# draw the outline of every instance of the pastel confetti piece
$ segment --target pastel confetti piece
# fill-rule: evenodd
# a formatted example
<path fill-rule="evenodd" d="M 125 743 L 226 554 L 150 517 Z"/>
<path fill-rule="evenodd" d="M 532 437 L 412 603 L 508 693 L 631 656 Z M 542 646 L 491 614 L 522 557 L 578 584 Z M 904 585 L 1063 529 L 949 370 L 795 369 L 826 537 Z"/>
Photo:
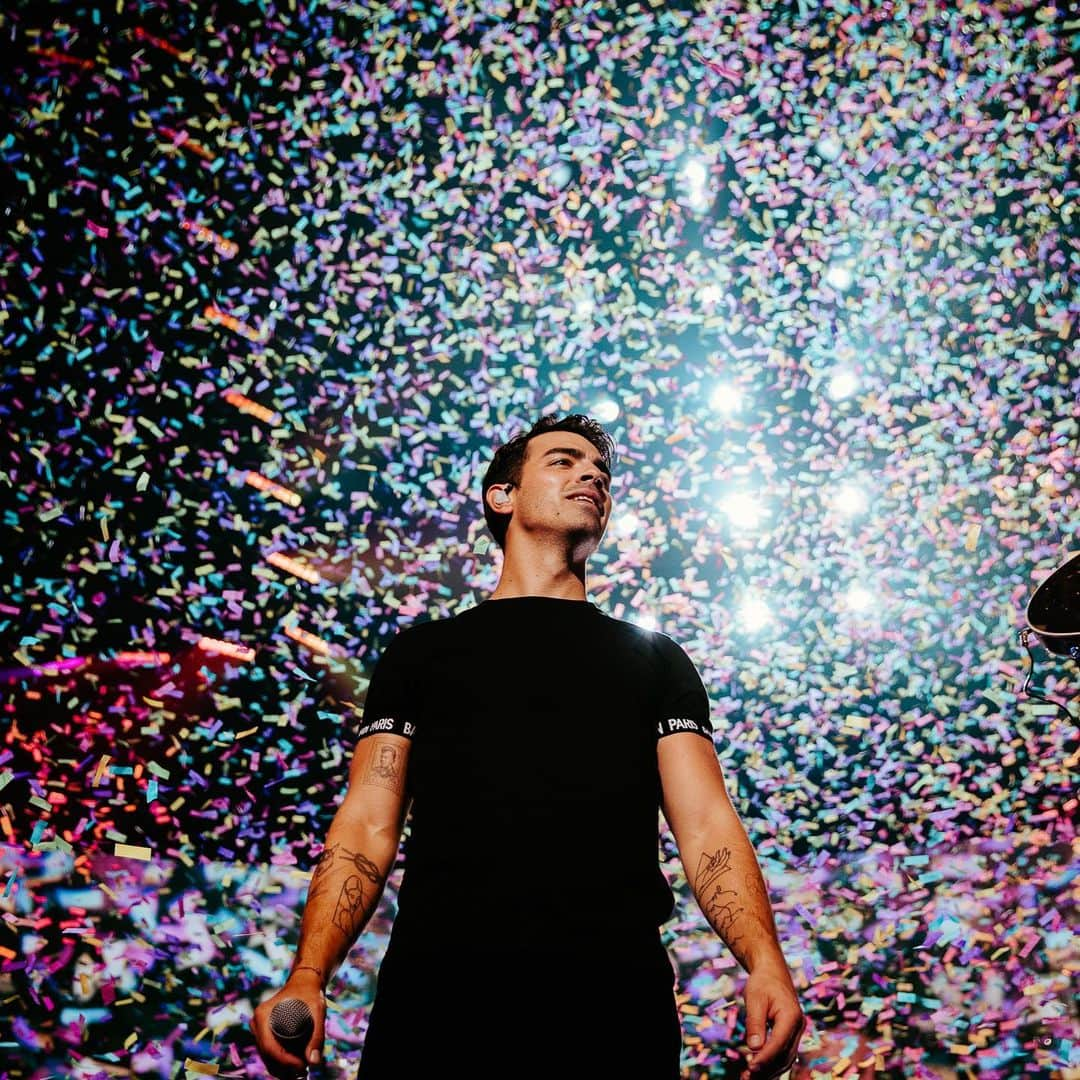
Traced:
<path fill-rule="evenodd" d="M 190 1058 L 186 1058 L 184 1064 L 184 1068 L 189 1071 L 201 1075 L 219 1075 L 219 1064 L 199 1061 Z"/>
<path fill-rule="evenodd" d="M 114 846 L 114 853 L 117 857 L 135 859 L 146 861 L 152 858 L 153 852 L 152 848 L 146 846 L 132 845 L 117 842 Z"/>

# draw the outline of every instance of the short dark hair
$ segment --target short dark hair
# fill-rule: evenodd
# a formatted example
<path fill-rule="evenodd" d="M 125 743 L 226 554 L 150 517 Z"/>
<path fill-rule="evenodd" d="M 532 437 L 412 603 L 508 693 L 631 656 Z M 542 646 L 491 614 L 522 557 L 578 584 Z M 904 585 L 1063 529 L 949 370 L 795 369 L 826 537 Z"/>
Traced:
<path fill-rule="evenodd" d="M 610 474 L 616 459 L 616 449 L 614 440 L 597 421 L 583 414 L 571 414 L 559 419 L 552 413 L 540 418 L 528 432 L 519 433 L 497 449 L 482 481 L 481 496 L 487 526 L 501 549 L 505 552 L 505 542 L 508 525 L 508 515 L 495 513 L 487 504 L 486 493 L 491 486 L 505 484 L 520 485 L 523 466 L 527 455 L 527 443 L 533 437 L 555 431 L 567 431 L 582 436 L 596 447 Z"/>

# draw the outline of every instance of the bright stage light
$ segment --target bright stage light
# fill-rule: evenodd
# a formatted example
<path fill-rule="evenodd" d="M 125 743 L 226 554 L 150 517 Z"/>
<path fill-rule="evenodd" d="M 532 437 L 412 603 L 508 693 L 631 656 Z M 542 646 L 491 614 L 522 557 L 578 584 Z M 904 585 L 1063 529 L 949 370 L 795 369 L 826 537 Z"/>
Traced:
<path fill-rule="evenodd" d="M 692 210 L 702 211 L 708 208 L 711 202 L 711 197 L 703 187 L 691 187 L 688 197 L 688 204 Z"/>
<path fill-rule="evenodd" d="M 835 493 L 832 500 L 832 507 L 836 512 L 845 516 L 852 517 L 862 513 L 867 509 L 868 499 L 865 490 L 857 484 L 848 483 L 841 486 Z"/>
<path fill-rule="evenodd" d="M 642 519 L 636 514 L 632 512 L 627 512 L 619 515 L 613 520 L 610 527 L 616 538 L 623 538 L 637 534 L 644 526 Z"/>
<path fill-rule="evenodd" d="M 708 178 L 708 169 L 705 163 L 698 159 L 691 159 L 686 164 L 683 171 L 683 176 L 691 187 L 696 188 L 702 187 L 706 182 Z"/>
<path fill-rule="evenodd" d="M 707 305 L 712 305 L 717 303 L 724 298 L 725 292 L 721 285 L 715 283 L 711 283 L 700 288 L 698 292 L 698 298 L 701 303 Z"/>
<path fill-rule="evenodd" d="M 772 617 L 767 605 L 761 596 L 755 593 L 749 593 L 743 598 L 738 611 L 738 619 L 741 626 L 752 631 L 760 630 L 771 622 Z"/>
<path fill-rule="evenodd" d="M 738 386 L 727 382 L 717 383 L 711 393 L 709 401 L 710 407 L 717 412 L 729 415 L 738 412 L 742 406 L 743 396 Z"/>
<path fill-rule="evenodd" d="M 654 631 L 658 630 L 658 620 L 652 613 L 646 612 L 639 612 L 634 614 L 632 621 L 635 625 L 641 629 L 649 631 Z"/>
<path fill-rule="evenodd" d="M 691 209 L 697 211 L 705 211 L 712 202 L 712 196 L 708 188 L 709 172 L 707 163 L 699 159 L 692 158 L 684 165 L 681 176 L 685 191 L 685 199 Z"/>
<path fill-rule="evenodd" d="M 575 301 L 575 312 L 578 317 L 584 319 L 591 317 L 595 310 L 596 306 L 594 301 L 591 296 L 586 295 L 579 298 Z"/>
<path fill-rule="evenodd" d="M 602 423 L 611 423 L 620 415 L 620 408 L 618 403 L 611 399 L 604 399 L 594 403 L 589 414 Z"/>
<path fill-rule="evenodd" d="M 749 529 L 757 527 L 768 512 L 758 497 L 746 492 L 733 492 L 723 498 L 721 502 L 721 508 L 733 524 L 740 528 Z"/>
<path fill-rule="evenodd" d="M 829 383 L 828 393 L 835 400 L 841 400 L 849 397 L 855 393 L 859 385 L 859 379 L 855 372 L 847 368 L 839 368 L 834 373 Z"/>
<path fill-rule="evenodd" d="M 842 143 L 832 134 L 824 134 L 818 140 L 816 144 L 816 150 L 819 156 L 828 161 L 835 161 L 840 155 L 843 149 Z"/>
<path fill-rule="evenodd" d="M 853 275 L 851 267 L 843 262 L 832 264 L 826 274 L 826 281 L 832 287 L 842 292 L 847 291 L 853 283 Z"/>
<path fill-rule="evenodd" d="M 869 611 L 877 602 L 877 598 L 873 592 L 861 585 L 855 583 L 846 591 L 845 602 L 849 610 L 857 612 Z"/>

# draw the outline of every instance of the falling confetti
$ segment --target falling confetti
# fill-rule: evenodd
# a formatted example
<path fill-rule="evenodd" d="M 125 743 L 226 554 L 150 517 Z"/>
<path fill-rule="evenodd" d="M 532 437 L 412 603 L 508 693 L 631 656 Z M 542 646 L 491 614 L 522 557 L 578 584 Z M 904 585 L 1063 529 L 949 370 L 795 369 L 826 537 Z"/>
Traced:
<path fill-rule="evenodd" d="M 0 749 L 1 1043 L 9 1052 L 3 1075 L 253 1075 L 249 1014 L 289 968 L 310 868 L 347 779 L 350 738 L 374 662 L 399 627 L 471 608 L 498 580 L 499 559 L 484 530 L 478 485 L 494 448 L 546 412 L 584 412 L 606 421 L 621 448 L 611 529 L 590 564 L 589 597 L 611 615 L 665 631 L 686 646 L 710 691 L 719 755 L 772 887 L 780 933 L 812 1028 L 803 1053 L 816 1077 L 871 1055 L 888 1076 L 1043 1077 L 1079 1062 L 1073 999 L 1077 729 L 1061 706 L 1076 694 L 1075 668 L 1041 659 L 1033 702 L 1017 637 L 1031 590 L 1077 546 L 1080 260 L 1076 260 L 1078 23 L 1039 3 L 739 4 L 249 4 L 230 9 L 122 0 L 108 9 L 63 1 L 5 13 L 3 335 L 5 456 L 5 731 Z M 741 971 L 696 909 L 666 830 L 661 852 L 681 905 L 664 932 L 679 968 L 686 1077 L 717 1076 L 742 1036 Z M 336 983 L 327 1058 L 355 1061 L 395 904 L 396 877 Z M 599 1076 L 609 1029 L 600 1015 L 593 1058 Z"/>

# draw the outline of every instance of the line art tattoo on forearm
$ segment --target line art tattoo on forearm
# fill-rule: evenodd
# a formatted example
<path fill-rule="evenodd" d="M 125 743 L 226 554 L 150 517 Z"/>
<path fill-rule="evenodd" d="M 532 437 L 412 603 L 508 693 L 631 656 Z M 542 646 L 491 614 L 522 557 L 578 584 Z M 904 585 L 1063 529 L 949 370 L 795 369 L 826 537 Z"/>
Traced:
<path fill-rule="evenodd" d="M 327 887 L 330 868 L 340 847 L 340 844 L 334 844 L 325 848 L 317 861 L 308 891 L 307 904 L 309 907 L 315 899 L 325 893 Z"/>
<path fill-rule="evenodd" d="M 736 918 L 746 909 L 737 905 L 738 891 L 724 888 L 724 875 L 734 869 L 730 849 L 725 847 L 710 854 L 703 852 L 699 861 L 695 885 L 695 891 L 709 922 L 731 948 L 741 935 L 735 931 Z"/>
<path fill-rule="evenodd" d="M 349 851 L 339 843 L 335 843 L 324 850 L 317 863 L 309 889 L 307 904 L 311 905 L 313 900 L 325 894 L 331 886 L 330 881 L 332 871 L 336 864 L 350 866 L 353 871 L 345 880 L 338 895 L 332 919 L 333 925 L 351 941 L 358 932 L 383 883 L 383 878 L 376 864 L 362 853 Z"/>
<path fill-rule="evenodd" d="M 366 916 L 368 905 L 374 901 L 382 882 L 382 877 L 376 865 L 362 853 L 352 853 L 345 851 L 356 872 L 348 877 L 342 887 L 333 918 L 333 923 L 351 942 L 358 933 Z M 365 879 L 373 888 L 365 888 Z"/>

